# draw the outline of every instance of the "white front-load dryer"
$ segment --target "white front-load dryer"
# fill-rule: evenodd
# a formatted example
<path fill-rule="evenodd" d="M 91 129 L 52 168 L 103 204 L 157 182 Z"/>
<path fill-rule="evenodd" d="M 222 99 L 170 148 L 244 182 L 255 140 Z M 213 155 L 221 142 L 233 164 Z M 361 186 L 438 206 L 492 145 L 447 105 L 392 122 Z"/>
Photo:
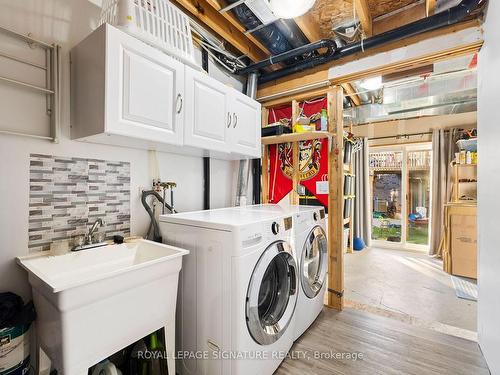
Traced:
<path fill-rule="evenodd" d="M 316 319 L 324 306 L 324 299 L 327 286 L 327 256 L 328 246 L 327 241 L 325 212 L 324 207 L 295 205 L 289 206 L 282 206 L 270 204 L 247 206 L 241 209 L 262 212 L 272 212 L 293 215 L 293 244 L 299 269 L 299 288 L 297 304 L 295 312 L 295 327 L 294 340 L 300 337 Z"/>
<path fill-rule="evenodd" d="M 271 375 L 279 366 L 293 344 L 295 329 L 295 310 L 299 292 L 298 267 L 292 244 L 293 216 L 275 212 L 254 212 L 233 208 L 161 216 L 160 221 L 164 242 L 191 250 L 189 256 L 185 257 L 180 277 L 176 328 L 177 370 L 180 374 L 213 375 Z"/>
<path fill-rule="evenodd" d="M 327 242 L 325 212 L 323 208 L 311 206 L 296 206 L 295 210 L 294 219 L 295 250 L 299 267 L 299 292 L 296 311 L 295 330 L 294 340 L 300 337 L 316 319 L 322 310 L 324 305 L 324 299 L 327 286 L 327 270 L 328 266 L 327 257 L 328 247 Z"/>

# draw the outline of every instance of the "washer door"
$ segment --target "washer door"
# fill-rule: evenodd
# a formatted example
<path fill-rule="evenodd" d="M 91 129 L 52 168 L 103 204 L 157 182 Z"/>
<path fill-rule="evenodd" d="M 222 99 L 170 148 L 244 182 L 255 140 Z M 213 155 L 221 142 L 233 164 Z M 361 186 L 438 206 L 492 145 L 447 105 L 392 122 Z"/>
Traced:
<path fill-rule="evenodd" d="M 286 330 L 292 318 L 295 308 L 297 297 L 297 269 L 290 244 L 283 241 L 279 241 L 270 245 L 263 253 L 256 265 L 250 281 L 246 299 L 246 316 L 247 326 L 253 339 L 260 345 L 268 345 L 277 341 Z"/>
<path fill-rule="evenodd" d="M 327 240 L 325 232 L 320 226 L 316 226 L 310 232 L 305 241 L 301 259 L 301 283 L 303 291 L 308 298 L 313 298 L 317 296 L 321 289 L 326 279 L 327 263 Z"/>

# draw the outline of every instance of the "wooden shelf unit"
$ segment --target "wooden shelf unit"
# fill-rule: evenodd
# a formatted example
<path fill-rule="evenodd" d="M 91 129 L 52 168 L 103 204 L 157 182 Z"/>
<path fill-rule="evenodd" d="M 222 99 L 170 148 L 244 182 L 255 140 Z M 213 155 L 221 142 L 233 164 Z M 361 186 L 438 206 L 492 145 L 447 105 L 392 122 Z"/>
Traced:
<path fill-rule="evenodd" d="M 290 133 L 281 135 L 265 137 L 262 137 L 262 144 L 265 145 L 279 144 L 284 143 L 288 143 L 302 141 L 317 139 L 322 139 L 334 136 L 334 134 L 329 132 L 321 131 L 312 131 L 314 132 L 294 133 Z"/>
<path fill-rule="evenodd" d="M 299 182 L 299 141 L 329 138 L 328 170 L 329 191 L 328 218 L 328 276 L 327 305 L 332 308 L 342 310 L 344 306 L 344 252 L 343 244 L 344 226 L 349 224 L 350 230 L 350 242 L 352 248 L 352 217 L 344 221 L 344 173 L 352 173 L 352 164 L 346 167 L 343 162 L 344 140 L 343 133 L 344 129 L 343 118 L 343 90 L 341 86 L 335 86 L 327 91 L 328 132 L 318 131 L 306 133 L 294 133 L 262 138 L 263 149 L 262 158 L 262 203 L 269 203 L 269 145 L 283 143 L 292 143 L 293 161 L 292 191 L 290 195 L 290 203 L 295 205 L 299 204 L 298 186 Z M 292 119 L 296 119 L 300 113 L 299 100 L 292 100 Z M 263 106 L 262 113 L 263 126 L 267 125 L 269 109 Z"/>
<path fill-rule="evenodd" d="M 476 192 L 477 190 L 477 164 L 458 164 L 452 161 L 452 167 L 454 170 L 453 182 L 452 191 L 452 202 L 457 203 L 473 203 L 477 200 L 468 200 L 460 199 L 460 184 L 464 184 L 468 183 L 472 184 L 476 184 Z M 473 180 L 475 179 L 475 181 L 468 182 L 464 182 L 460 181 L 460 177 L 468 177 Z M 460 173 L 462 169 L 465 172 Z"/>

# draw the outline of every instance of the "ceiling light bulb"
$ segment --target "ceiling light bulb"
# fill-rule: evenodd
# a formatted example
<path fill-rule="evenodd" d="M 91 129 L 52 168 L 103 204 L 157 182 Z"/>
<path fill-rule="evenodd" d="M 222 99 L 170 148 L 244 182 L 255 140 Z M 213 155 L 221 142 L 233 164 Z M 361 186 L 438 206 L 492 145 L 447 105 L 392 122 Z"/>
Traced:
<path fill-rule="evenodd" d="M 378 77 L 374 77 L 365 79 L 360 82 L 360 86 L 365 89 L 368 90 L 376 90 L 381 88 L 383 84 L 382 83 L 382 78 L 383 77 L 379 76 Z"/>
<path fill-rule="evenodd" d="M 280 18 L 287 19 L 298 17 L 304 14 L 311 9 L 314 4 L 316 0 L 268 0 L 272 11 L 276 17 Z"/>

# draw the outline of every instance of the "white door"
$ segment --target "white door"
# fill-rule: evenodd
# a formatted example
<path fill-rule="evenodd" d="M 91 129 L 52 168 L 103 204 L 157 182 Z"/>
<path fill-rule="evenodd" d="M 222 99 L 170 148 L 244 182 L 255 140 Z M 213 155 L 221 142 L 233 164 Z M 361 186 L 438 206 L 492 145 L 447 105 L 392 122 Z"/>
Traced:
<path fill-rule="evenodd" d="M 202 148 L 208 150 L 218 151 L 228 153 L 231 151 L 227 141 L 228 128 L 231 126 L 231 116 L 228 107 L 228 87 L 204 73 L 186 67 L 186 106 L 184 139 L 186 145 Z"/>
<path fill-rule="evenodd" d="M 106 103 L 107 112 L 106 123 L 106 130 L 117 134 L 164 143 L 179 145 L 183 143 L 183 137 L 184 75 L 184 65 L 161 52 L 147 45 L 140 41 L 113 28 L 109 28 L 107 36 L 107 53 L 106 76 L 108 77 Z"/>
<path fill-rule="evenodd" d="M 257 158 L 261 158 L 261 104 L 245 95 L 232 89 L 232 103 L 230 108 L 231 112 L 231 125 L 230 127 L 232 148 L 233 152 L 245 156 Z"/>

